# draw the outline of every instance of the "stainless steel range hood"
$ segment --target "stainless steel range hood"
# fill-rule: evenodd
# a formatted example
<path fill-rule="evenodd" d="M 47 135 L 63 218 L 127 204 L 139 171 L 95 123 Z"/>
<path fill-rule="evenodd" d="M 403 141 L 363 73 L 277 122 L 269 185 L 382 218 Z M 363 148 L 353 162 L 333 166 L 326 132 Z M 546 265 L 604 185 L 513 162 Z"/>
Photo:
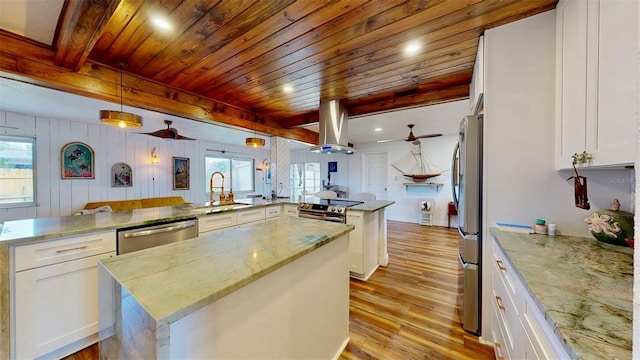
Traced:
<path fill-rule="evenodd" d="M 327 101 L 321 101 L 319 111 L 319 135 L 320 145 L 312 147 L 309 151 L 320 153 L 333 154 L 331 153 L 353 154 L 356 150 L 348 145 L 347 137 L 348 135 L 348 117 L 345 108 L 338 99 Z"/>

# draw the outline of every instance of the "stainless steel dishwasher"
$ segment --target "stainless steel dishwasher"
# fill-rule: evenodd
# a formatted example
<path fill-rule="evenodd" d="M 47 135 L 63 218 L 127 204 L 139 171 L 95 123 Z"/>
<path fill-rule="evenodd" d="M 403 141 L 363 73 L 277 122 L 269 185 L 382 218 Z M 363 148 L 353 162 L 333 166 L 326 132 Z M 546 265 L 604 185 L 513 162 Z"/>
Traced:
<path fill-rule="evenodd" d="M 148 248 L 194 238 L 198 236 L 198 232 L 197 219 L 187 219 L 150 226 L 140 226 L 136 227 L 119 229 L 117 232 L 117 254 L 124 254 Z"/>

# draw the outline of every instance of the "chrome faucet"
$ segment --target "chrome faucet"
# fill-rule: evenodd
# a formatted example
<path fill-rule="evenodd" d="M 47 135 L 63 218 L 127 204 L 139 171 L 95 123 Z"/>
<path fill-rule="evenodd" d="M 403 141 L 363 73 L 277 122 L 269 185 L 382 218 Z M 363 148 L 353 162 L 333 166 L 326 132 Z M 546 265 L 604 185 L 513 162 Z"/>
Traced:
<path fill-rule="evenodd" d="M 221 190 L 219 202 L 221 203 L 225 202 L 224 185 L 224 176 L 221 172 L 217 171 L 213 173 L 212 174 L 210 178 L 210 195 L 209 199 L 210 201 L 210 205 L 213 206 L 214 200 L 213 195 L 214 191 L 213 190 L 214 188 L 213 183 L 213 179 L 215 175 L 220 175 L 222 179 L 222 183 L 220 187 Z"/>

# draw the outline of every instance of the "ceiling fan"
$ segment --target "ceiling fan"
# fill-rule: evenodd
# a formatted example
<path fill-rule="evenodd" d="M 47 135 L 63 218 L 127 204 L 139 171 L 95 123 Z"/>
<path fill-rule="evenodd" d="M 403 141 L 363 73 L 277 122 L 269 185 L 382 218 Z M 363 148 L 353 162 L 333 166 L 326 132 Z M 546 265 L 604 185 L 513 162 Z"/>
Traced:
<path fill-rule="evenodd" d="M 173 121 L 169 120 L 164 120 L 164 122 L 167 126 L 167 129 L 163 129 L 149 133 L 138 133 L 140 134 L 144 134 L 161 138 L 173 140 L 197 140 L 195 139 L 179 135 L 177 129 L 170 127 Z"/>
<path fill-rule="evenodd" d="M 412 130 L 415 125 L 414 124 L 410 124 L 406 126 L 408 126 L 410 130 L 410 132 L 407 138 L 400 139 L 396 139 L 378 140 L 377 143 L 383 143 L 402 140 L 409 142 L 413 142 L 414 144 L 416 143 L 418 139 L 435 137 L 442 136 L 442 134 L 431 134 L 416 136 L 413 134 Z"/>

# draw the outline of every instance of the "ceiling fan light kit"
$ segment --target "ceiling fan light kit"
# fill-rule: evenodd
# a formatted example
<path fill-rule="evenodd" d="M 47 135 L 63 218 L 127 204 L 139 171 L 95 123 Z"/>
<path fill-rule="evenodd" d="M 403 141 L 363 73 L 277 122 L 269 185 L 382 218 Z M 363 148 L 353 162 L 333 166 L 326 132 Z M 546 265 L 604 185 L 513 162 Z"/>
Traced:
<path fill-rule="evenodd" d="M 142 117 L 133 113 L 123 112 L 123 97 L 122 64 L 120 67 L 120 111 L 106 110 L 99 110 L 101 124 L 102 123 L 108 125 L 117 126 L 121 128 L 141 128 L 143 125 Z"/>

